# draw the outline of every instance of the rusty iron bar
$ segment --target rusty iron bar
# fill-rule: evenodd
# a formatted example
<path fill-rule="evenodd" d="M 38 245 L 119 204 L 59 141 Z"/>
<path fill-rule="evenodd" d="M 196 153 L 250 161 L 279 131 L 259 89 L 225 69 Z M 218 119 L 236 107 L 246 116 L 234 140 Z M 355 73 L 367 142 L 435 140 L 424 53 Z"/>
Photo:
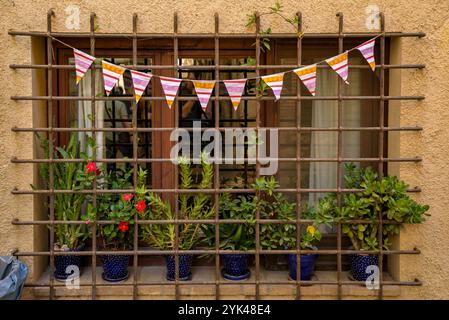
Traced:
<path fill-rule="evenodd" d="M 301 211 L 301 200 L 302 195 L 300 191 L 301 189 L 301 161 L 298 160 L 301 158 L 301 113 L 302 115 L 301 108 L 301 84 L 297 80 L 296 89 L 297 98 L 295 111 L 296 133 L 296 190 L 297 188 L 296 197 L 296 250 L 297 248 L 296 257 L 296 299 L 300 301 L 301 297 L 301 248 L 300 244 L 301 240 L 301 220 L 302 216 Z M 302 63 L 302 37 L 297 37 L 296 44 L 296 63 L 301 66 Z M 302 34 L 302 14 L 297 11 L 296 16 L 298 21 L 297 28 L 297 33 Z"/>
<path fill-rule="evenodd" d="M 160 255 L 164 256 L 169 255 L 173 255 L 180 252 L 183 254 L 196 255 L 200 256 L 205 254 L 212 255 L 216 254 L 217 250 L 213 249 L 178 250 L 167 250 L 163 251 L 159 250 L 152 250 L 138 250 L 136 254 L 143 256 L 149 256 Z M 133 255 L 134 250 L 125 250 L 121 251 L 107 250 L 88 250 L 84 251 L 53 252 L 54 256 L 73 256 L 89 256 L 93 255 L 100 256 L 113 254 L 116 255 Z M 257 253 L 262 254 L 280 255 L 287 254 L 297 254 L 297 249 L 286 250 L 267 250 L 263 249 L 255 250 L 223 250 L 219 249 L 218 254 L 241 254 L 256 255 Z M 300 251 L 305 254 L 335 255 L 340 253 L 342 255 L 365 254 L 378 254 L 380 251 L 354 250 L 346 250 L 330 249 L 314 250 L 304 249 Z M 408 255 L 421 254 L 420 250 L 415 249 L 413 250 L 394 250 L 382 251 L 382 255 L 391 255 L 404 254 Z M 51 256 L 51 251 L 41 251 L 21 252 L 19 251 L 14 254 L 17 256 Z"/>
<path fill-rule="evenodd" d="M 93 131 L 100 132 L 134 132 L 133 128 L 51 128 L 55 132 L 89 132 Z M 265 127 L 262 129 L 268 130 L 308 132 L 315 131 L 339 131 L 337 127 Z M 409 127 L 384 127 L 383 131 L 421 131 L 424 129 L 419 126 L 413 126 Z M 341 127 L 340 131 L 378 131 L 382 130 L 382 127 Z M 50 128 L 25 128 L 13 127 L 10 131 L 17 132 L 46 132 L 50 130 Z M 162 132 L 166 131 L 170 132 L 177 129 L 173 127 L 171 128 L 136 128 L 136 132 Z M 234 130 L 241 129 L 241 127 L 222 127 L 216 129 L 225 132 L 228 130 Z M 203 132 L 210 129 L 209 128 L 194 129 Z M 189 132 L 193 132 L 194 128 L 182 128 Z"/>
<path fill-rule="evenodd" d="M 157 70 L 168 70 L 193 71 L 197 70 L 202 71 L 214 71 L 214 66 L 185 66 L 163 65 L 123 65 L 123 67 L 138 70 L 146 70 L 150 69 Z M 50 68 L 50 65 L 42 64 L 10 64 L 8 68 L 15 69 L 46 69 Z M 390 65 L 385 65 L 385 69 L 423 69 L 427 66 L 424 64 L 394 64 Z M 299 65 L 262 65 L 258 66 L 258 70 L 271 69 L 292 69 L 307 66 L 298 64 Z M 256 70 L 256 66 L 246 66 L 224 65 L 218 65 L 219 70 L 227 71 L 231 70 Z M 75 70 L 75 65 L 52 65 L 51 69 Z M 350 65 L 348 69 L 371 69 L 370 65 Z M 316 67 L 322 70 L 322 68 L 327 69 L 331 67 L 325 64 L 321 64 Z M 90 69 L 101 69 L 101 67 L 91 66 Z M 377 70 L 381 66 L 376 66 Z"/>
<path fill-rule="evenodd" d="M 53 10 L 49 9 L 47 13 L 47 48 L 46 52 L 47 56 L 47 62 L 50 67 L 47 70 L 47 91 L 49 95 L 49 98 L 47 102 L 47 124 L 49 128 L 48 137 L 49 135 L 49 145 L 48 147 L 51 152 L 49 152 L 49 160 L 52 161 L 54 157 L 53 151 L 54 145 L 53 116 L 53 98 L 52 100 L 53 92 L 53 71 L 51 67 L 53 63 L 53 48 L 52 39 L 50 35 L 52 31 L 52 18 L 55 14 Z M 50 300 L 54 300 L 54 274 L 55 266 L 54 255 L 55 235 L 54 224 L 50 228 L 50 239 L 49 243 L 50 249 L 50 289 L 49 296 Z M 50 220 L 55 220 L 55 198 L 53 193 L 50 193 L 49 198 L 49 210 Z M 55 178 L 54 167 L 51 163 L 49 166 L 49 187 L 53 191 Z"/>
<path fill-rule="evenodd" d="M 23 190 L 15 189 L 10 192 L 13 194 L 20 194 L 24 195 L 31 194 L 52 194 L 50 193 L 59 194 L 91 194 L 95 193 L 100 194 L 119 194 L 132 192 L 134 189 L 106 189 L 86 190 L 68 190 L 64 189 L 46 190 L 39 189 L 35 190 Z M 329 193 L 333 192 L 348 193 L 364 192 L 364 189 L 347 189 L 337 188 L 335 189 L 331 188 L 327 189 L 313 188 L 301 188 L 300 193 Z M 192 194 L 201 193 L 214 193 L 215 189 L 147 189 L 151 192 L 168 193 L 183 193 L 187 194 L 192 193 Z M 254 193 L 255 189 L 219 189 L 219 193 L 231 193 L 235 194 L 246 193 Z M 276 191 L 287 193 L 293 193 L 297 192 L 297 188 L 280 188 Z M 409 188 L 406 192 L 422 192 L 418 186 L 414 188 Z"/>
<path fill-rule="evenodd" d="M 341 98 L 342 94 L 342 84 L 343 80 L 338 76 L 337 85 L 338 98 L 337 103 L 338 103 L 337 120 L 338 133 L 337 140 L 337 155 L 338 159 L 337 168 L 337 175 L 336 179 L 337 183 L 337 206 L 341 209 L 341 176 L 342 162 L 340 161 L 341 157 L 342 149 L 342 133 L 341 129 L 342 119 L 342 103 L 343 103 Z M 337 290 L 338 290 L 337 294 L 338 300 L 342 300 L 342 288 L 341 283 L 342 279 L 342 256 L 341 252 L 342 248 L 342 226 L 340 221 L 338 221 L 337 226 L 337 279 L 338 285 Z M 337 13 L 338 23 L 338 52 L 339 54 L 343 52 L 343 12 Z"/>
<path fill-rule="evenodd" d="M 163 224 L 215 224 L 216 219 L 198 219 L 194 220 L 184 219 L 177 219 L 172 220 L 140 220 L 136 223 L 141 225 L 152 224 L 158 225 Z M 87 222 L 83 221 L 48 220 L 34 220 L 30 221 L 26 220 L 20 220 L 15 218 L 10 222 L 14 225 L 48 225 L 52 224 L 63 225 L 68 225 L 87 224 Z M 261 219 L 259 224 L 297 224 L 296 220 L 270 219 Z M 376 219 L 370 220 L 355 219 L 353 220 L 346 220 L 344 224 L 376 224 L 380 222 Z M 247 224 L 249 221 L 238 219 L 224 219 L 217 221 L 217 224 Z M 117 222 L 110 220 L 97 220 L 98 225 L 114 224 Z M 311 219 L 299 219 L 299 223 L 310 224 L 315 221 Z M 383 220 L 383 224 L 402 224 L 394 220 Z"/>
<path fill-rule="evenodd" d="M 302 38 L 362 38 L 373 37 L 379 34 L 375 32 L 353 33 L 304 33 Z M 210 33 L 179 33 L 175 36 L 179 39 L 190 39 L 195 38 L 208 39 L 212 39 L 217 35 Z M 51 37 L 84 38 L 91 36 L 86 32 L 50 32 Z M 231 39 L 242 38 L 257 39 L 258 34 L 250 33 L 221 33 L 216 36 L 225 39 L 227 38 Z M 386 32 L 385 37 L 424 37 L 427 35 L 423 32 Z M 8 34 L 12 36 L 48 36 L 49 33 L 37 31 L 27 31 L 9 30 Z M 133 33 L 95 33 L 94 38 L 127 38 L 131 39 L 133 37 Z M 152 38 L 156 39 L 165 38 L 173 38 L 173 33 L 140 33 L 137 35 L 138 39 L 147 38 Z M 272 33 L 270 34 L 264 34 L 264 38 L 281 39 L 296 39 L 298 35 L 290 33 Z"/>
<path fill-rule="evenodd" d="M 382 96 L 377 96 L 304 96 L 300 96 L 299 100 L 419 100 L 424 100 L 426 96 L 419 95 L 413 96 Z M 91 97 L 69 96 L 51 96 L 51 100 L 49 96 L 33 96 L 10 96 L 11 100 L 20 101 L 45 100 L 72 101 L 90 101 Z M 96 97 L 96 101 L 132 101 L 135 97 L 125 96 L 123 97 Z M 242 96 L 241 101 L 274 101 L 274 97 L 268 96 L 259 97 L 253 96 Z M 143 101 L 165 101 L 166 97 L 152 97 L 146 96 L 139 99 Z M 198 97 L 190 96 L 192 97 L 182 96 L 178 96 L 175 101 L 197 101 Z M 298 96 L 289 96 L 281 95 L 280 100 L 297 100 Z M 228 101 L 232 98 L 228 96 L 221 96 L 217 99 L 220 101 Z M 210 100 L 214 102 L 217 98 L 213 95 Z"/>

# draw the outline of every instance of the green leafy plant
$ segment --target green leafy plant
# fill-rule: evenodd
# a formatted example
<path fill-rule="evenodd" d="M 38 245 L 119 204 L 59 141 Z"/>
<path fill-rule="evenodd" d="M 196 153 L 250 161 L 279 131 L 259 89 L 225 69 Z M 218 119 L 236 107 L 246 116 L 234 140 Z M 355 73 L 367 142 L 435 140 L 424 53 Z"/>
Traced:
<path fill-rule="evenodd" d="M 396 222 L 392 223 L 384 222 L 382 229 L 382 247 L 387 250 L 392 246 L 391 237 L 399 233 L 401 227 L 407 223 L 422 223 L 425 219 L 429 206 L 416 203 L 407 193 L 407 184 L 394 176 L 379 177 L 377 173 L 370 168 L 359 168 L 352 164 L 345 164 L 345 188 L 352 189 L 363 189 L 363 191 L 355 193 L 345 194 L 341 196 L 341 206 L 338 208 L 336 194 L 328 194 L 323 201 L 333 207 L 335 212 L 330 215 L 335 215 L 337 220 L 342 222 L 342 232 L 347 234 L 356 250 L 370 250 L 375 251 L 379 249 L 378 234 L 378 224 L 374 221 L 380 218 Z M 349 220 L 367 220 L 366 224 L 343 223 Z"/>
<path fill-rule="evenodd" d="M 71 134 L 68 144 L 61 147 L 55 147 L 51 151 L 49 140 L 41 136 L 37 135 L 47 160 L 51 153 L 54 159 L 71 160 L 83 158 L 86 162 L 57 162 L 52 164 L 53 168 L 54 177 L 53 185 L 50 185 L 50 169 L 49 164 L 45 163 L 41 164 L 39 168 L 40 175 L 47 189 L 80 191 L 92 189 L 94 177 L 99 173 L 94 163 L 89 161 L 88 155 L 80 150 L 76 134 Z M 83 204 L 88 200 L 89 195 L 82 193 L 54 193 L 54 212 L 55 220 L 62 221 L 80 221 L 82 217 Z M 88 232 L 86 225 L 78 224 L 56 224 L 54 227 L 56 239 L 55 248 L 58 250 L 68 250 L 77 249 L 88 236 Z M 91 137 L 87 137 L 87 144 L 95 151 L 95 144 Z M 36 189 L 36 187 L 32 185 L 32 189 Z"/>
<path fill-rule="evenodd" d="M 267 7 L 265 11 L 259 13 L 259 17 L 266 16 L 274 15 L 279 17 L 290 25 L 293 29 L 299 38 L 303 37 L 303 32 L 298 32 L 297 28 L 299 21 L 299 17 L 295 14 L 291 19 L 284 14 L 283 7 L 280 2 L 277 1 L 273 6 Z M 272 28 L 268 26 L 268 28 L 260 32 L 261 36 L 260 41 L 262 51 L 271 50 L 270 39 L 266 36 L 272 33 Z M 257 16 L 255 12 L 251 14 L 247 15 L 247 19 L 246 28 L 252 28 L 256 25 L 257 21 Z"/>
<path fill-rule="evenodd" d="M 201 153 L 201 173 L 195 176 L 192 166 L 189 160 L 185 158 L 179 158 L 180 189 L 206 189 L 211 187 L 213 179 L 213 166 L 209 161 L 207 153 Z M 180 220 L 210 219 L 214 214 L 210 196 L 203 193 L 182 193 L 179 197 L 179 210 L 178 215 Z M 150 246 L 164 250 L 173 250 L 175 247 L 175 224 L 150 224 L 142 226 L 141 239 Z M 145 213 L 146 220 L 175 220 L 175 213 L 169 200 L 163 200 L 157 193 L 149 192 L 146 197 L 149 204 L 149 209 Z M 188 250 L 195 246 L 200 240 L 201 224 L 183 223 L 179 225 L 178 245 L 181 250 Z"/>

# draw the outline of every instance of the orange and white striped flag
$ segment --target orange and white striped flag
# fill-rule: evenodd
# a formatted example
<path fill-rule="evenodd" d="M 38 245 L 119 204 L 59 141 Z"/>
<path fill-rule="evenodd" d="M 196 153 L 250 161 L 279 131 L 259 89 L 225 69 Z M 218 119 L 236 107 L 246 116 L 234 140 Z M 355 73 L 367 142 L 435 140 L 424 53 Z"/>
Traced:
<path fill-rule="evenodd" d="M 375 71 L 375 65 L 376 67 L 374 55 L 375 38 L 372 39 L 356 47 L 361 53 L 368 63 L 373 71 Z"/>
<path fill-rule="evenodd" d="M 152 74 L 148 73 L 141 72 L 133 70 L 130 70 L 132 78 L 135 95 L 136 103 L 138 103 L 145 90 L 149 83 L 152 77 Z"/>
<path fill-rule="evenodd" d="M 180 85 L 182 81 L 181 79 L 168 77 L 160 77 L 161 84 L 165 95 L 168 106 L 171 110 L 171 106 L 172 106 L 177 94 Z"/>
<path fill-rule="evenodd" d="M 223 84 L 224 83 L 230 97 L 234 110 L 238 110 L 237 109 L 240 103 L 245 87 L 247 79 L 237 79 L 235 80 L 223 80 Z"/>
<path fill-rule="evenodd" d="M 297 74 L 300 79 L 309 91 L 313 97 L 314 95 L 315 97 L 316 89 L 316 74 L 317 66 L 316 64 L 304 67 L 293 70 L 294 73 Z"/>
<path fill-rule="evenodd" d="M 347 82 L 348 76 L 348 53 L 347 51 L 343 53 L 339 55 L 338 55 L 325 60 L 337 74 L 344 80 L 346 84 L 349 84 L 348 80 Z"/>
<path fill-rule="evenodd" d="M 261 77 L 264 82 L 272 89 L 276 101 L 280 99 L 280 97 L 283 85 L 283 81 L 284 73 L 277 73 L 279 74 L 274 74 Z"/>
<path fill-rule="evenodd" d="M 122 67 L 108 62 L 104 60 L 102 62 L 104 85 L 104 87 L 107 95 L 109 95 L 112 90 L 117 83 L 120 78 L 126 70 L 126 69 Z"/>
<path fill-rule="evenodd" d="M 194 84 L 195 90 L 202 108 L 204 111 L 207 107 L 208 103 L 210 99 L 210 97 L 215 85 L 215 81 L 213 79 L 212 81 L 206 80 L 192 80 L 193 84 Z"/>
<path fill-rule="evenodd" d="M 76 84 L 78 84 L 90 67 L 95 60 L 95 57 L 89 55 L 79 50 L 75 49 L 73 49 L 74 57 L 75 61 L 76 77 Z"/>

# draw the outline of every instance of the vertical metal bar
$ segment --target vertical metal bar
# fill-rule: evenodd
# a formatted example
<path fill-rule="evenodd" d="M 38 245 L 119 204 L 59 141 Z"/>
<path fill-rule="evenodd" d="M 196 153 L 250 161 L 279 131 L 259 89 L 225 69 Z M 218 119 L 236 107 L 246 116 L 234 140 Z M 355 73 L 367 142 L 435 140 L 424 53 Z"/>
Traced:
<path fill-rule="evenodd" d="M 259 252 L 260 248 L 260 230 L 259 226 L 260 220 L 260 212 L 258 208 L 256 211 L 255 235 L 256 239 L 255 240 L 256 244 L 255 251 L 255 265 L 256 269 L 255 280 L 255 298 L 259 300 L 259 289 L 260 256 Z M 256 58 L 256 88 L 260 87 L 260 72 L 259 68 L 260 64 L 260 54 L 261 50 L 260 43 L 260 14 L 256 11 L 256 44 L 255 42 L 256 55 L 255 60 Z M 258 137 L 260 129 L 260 110 L 261 105 L 260 101 L 261 97 L 259 90 L 256 90 L 256 133 Z M 256 178 L 260 177 L 259 146 L 257 143 L 256 148 Z"/>
<path fill-rule="evenodd" d="M 174 247 L 175 254 L 175 299 L 178 300 L 179 298 L 179 242 L 179 224 L 175 224 L 175 249 Z M 173 24 L 174 32 L 173 36 L 174 42 L 174 53 L 173 57 L 174 61 L 173 65 L 176 67 L 176 72 L 178 72 L 178 47 L 178 16 L 176 12 L 174 14 L 174 26 Z M 176 165 L 174 166 L 175 186 L 175 197 L 174 202 L 175 216 L 175 220 L 179 220 L 179 212 L 178 201 L 179 195 L 178 174 L 178 166 Z M 175 128 L 177 128 L 179 124 L 179 102 L 176 98 L 175 103 Z"/>
<path fill-rule="evenodd" d="M 215 275 L 216 287 L 215 294 L 216 300 L 219 300 L 220 292 L 220 257 L 218 253 L 220 247 L 219 222 L 219 190 L 220 186 L 219 177 L 219 162 L 216 154 L 215 156 L 216 160 L 214 164 L 214 199 L 215 221 Z M 215 22 L 215 36 L 214 40 L 215 62 L 215 80 L 218 81 L 220 77 L 219 72 L 220 59 L 219 52 L 219 17 L 217 12 L 214 16 Z M 214 102 L 215 124 L 216 133 L 218 131 L 220 124 L 220 112 L 219 108 L 220 104 L 219 100 L 220 92 L 219 87 L 220 83 L 217 81 L 215 89 L 215 96 L 216 98 Z M 215 143 L 218 143 L 217 137 L 215 137 Z M 215 151 L 216 153 L 218 149 L 216 147 Z"/>
<path fill-rule="evenodd" d="M 341 205 L 341 187 L 340 182 L 341 178 L 342 140 L 342 128 L 341 124 L 342 112 L 342 89 L 341 87 L 342 83 L 342 79 L 337 75 L 338 81 L 337 89 L 338 99 L 338 112 L 337 117 L 338 135 L 337 156 L 338 160 L 337 165 L 337 204 L 339 208 Z M 338 299 L 342 299 L 342 252 L 341 254 L 342 246 L 342 237 L 341 224 L 339 221 L 337 224 L 337 265 L 338 273 L 337 271 L 338 293 Z M 337 15 L 339 21 L 338 40 L 338 52 L 341 53 L 343 52 L 343 13 L 339 12 Z"/>
<path fill-rule="evenodd" d="M 49 182 L 50 196 L 49 200 L 50 214 L 50 220 L 55 221 L 55 206 L 54 183 L 54 143 L 53 118 L 53 102 L 52 98 L 53 94 L 53 49 L 51 33 L 52 31 L 52 17 L 55 15 L 53 10 L 49 9 L 47 15 L 47 62 L 49 66 L 47 73 L 47 88 L 49 99 L 47 105 L 47 110 L 49 134 L 48 140 L 49 142 Z M 50 294 L 50 300 L 53 300 L 55 295 L 54 288 L 54 224 L 50 224 Z"/>
<path fill-rule="evenodd" d="M 133 131 L 132 135 L 133 139 L 133 183 L 134 195 L 136 192 L 138 181 L 137 173 L 138 171 L 138 164 L 137 160 L 138 158 L 137 115 L 137 104 L 134 98 L 132 101 L 132 125 Z M 136 300 L 138 294 L 137 289 L 137 280 L 138 258 L 138 230 L 139 232 L 138 223 L 138 216 L 137 211 L 134 216 L 134 228 L 133 251 L 134 251 L 133 258 L 133 299 Z M 133 64 L 134 69 L 138 65 L 137 56 L 137 21 L 138 17 L 137 13 L 133 13 L 133 18 L 132 24 L 133 32 L 132 48 L 133 54 Z"/>
<path fill-rule="evenodd" d="M 96 277 L 97 253 L 96 255 L 97 247 L 96 235 L 97 233 L 97 218 L 96 216 L 92 224 L 92 248 L 93 252 L 92 259 L 92 299 L 95 300 L 96 298 Z M 92 122 L 92 139 L 96 142 L 96 100 L 96 85 L 95 81 L 96 77 L 96 69 L 91 69 L 91 96 Z M 95 56 L 95 20 L 96 14 L 92 12 L 90 15 L 90 55 Z M 97 203 L 96 204 L 97 195 L 96 191 L 97 185 L 96 177 L 94 175 L 93 188 L 93 206 L 96 207 Z M 96 150 L 93 150 L 92 157 L 93 161 L 96 162 Z"/>
<path fill-rule="evenodd" d="M 297 214 L 296 225 L 296 244 L 297 252 L 296 281 L 296 299 L 301 300 L 301 249 L 300 245 L 301 239 L 301 190 L 301 137 L 301 86 L 300 81 L 298 78 L 296 88 L 297 92 L 296 111 L 296 125 L 297 129 L 296 140 L 296 186 L 297 190 L 296 195 L 296 210 Z M 297 12 L 298 23 L 297 28 L 298 35 L 297 42 L 297 64 L 299 67 L 302 63 L 302 36 L 299 35 L 302 31 L 302 16 L 300 12 Z"/>
<path fill-rule="evenodd" d="M 383 12 L 379 13 L 381 30 L 380 45 L 380 62 L 379 87 L 380 94 L 379 107 L 379 147 L 378 154 L 379 160 L 378 167 L 379 176 L 383 177 L 384 165 L 384 127 L 385 101 L 383 98 L 385 94 L 385 21 Z M 379 212 L 378 223 L 378 232 L 379 254 L 379 285 L 378 298 L 383 300 L 383 247 L 383 222 L 382 220 L 383 216 L 382 212 Z"/>

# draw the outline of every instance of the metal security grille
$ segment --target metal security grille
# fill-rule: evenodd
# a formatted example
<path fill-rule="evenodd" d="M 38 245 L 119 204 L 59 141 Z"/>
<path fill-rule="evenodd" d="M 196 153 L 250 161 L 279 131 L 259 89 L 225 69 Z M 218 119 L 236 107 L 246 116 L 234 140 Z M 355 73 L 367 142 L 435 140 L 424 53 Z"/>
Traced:
<path fill-rule="evenodd" d="M 379 257 L 379 269 L 383 270 L 385 255 L 420 254 L 419 249 L 403 250 L 382 250 L 382 225 L 393 221 L 378 220 L 371 222 L 378 224 L 380 252 L 347 250 L 342 248 L 342 232 L 340 223 L 336 223 L 337 237 L 336 249 L 318 250 L 319 255 L 336 255 L 337 264 L 336 281 L 326 281 L 320 280 L 300 281 L 300 254 L 317 252 L 313 250 L 302 250 L 299 245 L 300 225 L 313 221 L 302 219 L 300 211 L 303 193 L 336 192 L 338 201 L 343 193 L 353 193 L 361 190 L 343 188 L 338 185 L 336 189 L 314 189 L 300 187 L 302 163 L 323 161 L 338 163 L 337 181 L 341 180 L 341 169 L 344 162 L 376 162 L 381 175 L 389 162 L 420 162 L 421 157 L 393 158 L 384 155 L 385 136 L 391 131 L 421 131 L 422 127 L 388 127 L 385 120 L 386 101 L 397 100 L 423 100 L 424 96 L 386 96 L 386 69 L 425 68 L 420 64 L 385 64 L 385 42 L 387 37 L 425 37 L 424 33 L 385 32 L 384 17 L 381 13 L 380 62 L 377 67 L 380 72 L 379 80 L 380 94 L 375 96 L 343 96 L 340 78 L 338 82 L 338 94 L 334 96 L 302 96 L 298 80 L 297 94 L 293 96 L 282 96 L 281 99 L 296 101 L 296 126 L 276 128 L 297 136 L 296 157 L 279 159 L 279 161 L 296 163 L 296 188 L 280 188 L 280 192 L 295 194 L 298 211 L 296 222 L 298 239 L 295 250 L 262 250 L 260 246 L 260 225 L 265 224 L 286 224 L 284 220 L 269 220 L 260 218 L 260 213 L 256 212 L 256 246 L 254 250 L 244 251 L 219 250 L 219 224 L 228 223 L 236 224 L 246 222 L 242 220 L 220 220 L 218 202 L 220 193 L 254 193 L 253 189 L 220 189 L 220 164 L 214 164 L 214 188 L 203 190 L 183 190 L 178 187 L 178 170 L 175 165 L 175 187 L 171 189 L 152 189 L 153 192 L 172 194 L 177 199 L 181 193 L 206 193 L 211 195 L 215 205 L 215 218 L 207 220 L 178 220 L 178 209 L 175 205 L 176 220 L 140 220 L 136 214 L 133 250 L 114 252 L 114 254 L 133 256 L 133 269 L 137 270 L 139 257 L 148 256 L 174 254 L 176 266 L 179 266 L 179 254 L 184 253 L 196 255 L 210 254 L 215 256 L 215 280 L 180 282 L 177 268 L 175 281 L 146 282 L 137 280 L 137 272 L 133 272 L 133 299 L 138 298 L 138 288 L 147 285 L 175 285 L 175 298 L 180 298 L 180 286 L 202 285 L 215 286 L 215 298 L 220 299 L 220 290 L 224 284 L 228 285 L 237 284 L 220 279 L 220 253 L 245 253 L 255 255 L 255 280 L 244 282 L 255 286 L 255 298 L 261 298 L 260 287 L 265 284 L 296 285 L 296 299 L 301 299 L 301 289 L 306 285 L 332 285 L 338 287 L 338 299 L 342 298 L 342 290 L 344 286 L 364 283 L 345 280 L 342 276 L 342 256 L 357 253 L 376 253 Z M 219 79 L 219 71 L 241 69 L 241 66 L 220 65 L 220 40 L 225 39 L 255 39 L 255 66 L 247 66 L 246 70 L 254 70 L 256 76 L 261 76 L 261 70 L 280 68 L 294 68 L 302 66 L 302 40 L 308 38 L 332 38 L 338 41 L 339 54 L 343 52 L 344 38 L 370 38 L 376 33 L 344 33 L 343 13 L 338 13 L 338 31 L 334 33 L 305 33 L 302 38 L 294 34 L 270 34 L 262 36 L 275 39 L 297 39 L 296 65 L 261 65 L 261 47 L 260 16 L 257 15 L 255 34 L 233 34 L 221 33 L 219 29 L 219 17 L 215 13 L 215 32 L 210 34 L 178 34 L 178 17 L 174 14 L 173 33 L 161 34 L 139 33 L 137 29 L 137 14 L 133 15 L 132 33 L 95 33 L 95 12 L 90 15 L 90 32 L 52 32 L 53 11 L 49 10 L 47 18 L 48 27 L 47 32 L 9 31 L 10 36 L 27 36 L 46 37 L 47 64 L 11 64 L 10 68 L 43 69 L 47 70 L 47 87 L 53 89 L 54 81 L 53 70 L 75 68 L 69 65 L 55 65 L 52 58 L 54 38 L 90 38 L 90 54 L 95 56 L 96 40 L 100 38 L 119 38 L 132 40 L 132 53 L 133 69 L 206 70 L 214 72 L 215 80 Z M 16 225 L 49 225 L 49 250 L 41 252 L 24 252 L 17 249 L 13 252 L 17 256 L 50 256 L 50 280 L 48 284 L 28 283 L 28 287 L 49 287 L 50 299 L 55 299 L 55 288 L 65 285 L 54 281 L 54 257 L 63 253 L 54 251 L 54 225 L 59 224 L 82 224 L 84 221 L 55 221 L 55 194 L 83 192 L 93 194 L 94 205 L 98 194 L 134 192 L 137 184 L 137 170 L 139 163 L 170 162 L 170 159 L 138 158 L 137 132 L 168 132 L 179 127 L 179 101 L 193 100 L 197 97 L 179 97 L 175 104 L 175 128 L 137 127 L 137 105 L 132 97 L 99 97 L 55 96 L 50 89 L 47 96 L 12 96 L 11 100 L 45 100 L 48 108 L 48 128 L 12 128 L 12 132 L 44 132 L 48 134 L 51 148 L 56 134 L 60 132 L 91 132 L 95 140 L 97 132 L 134 132 L 132 141 L 133 155 L 131 159 L 92 159 L 104 163 L 127 163 L 133 166 L 134 190 L 110 190 L 98 189 L 95 182 L 92 190 L 81 191 L 63 190 L 12 190 L 13 194 L 20 195 L 29 194 L 34 195 L 43 194 L 49 196 L 49 220 L 22 221 L 15 218 L 12 223 Z M 54 101 L 91 101 L 93 106 L 98 101 L 130 100 L 132 104 L 132 128 L 97 128 L 94 120 L 92 128 L 59 128 L 52 125 Z M 179 251 L 177 237 L 174 251 L 142 250 L 138 242 L 138 226 L 145 224 L 175 224 L 178 237 L 179 225 L 186 222 L 196 224 L 214 224 L 216 244 L 214 249 Z M 261 281 L 260 272 L 260 254 L 288 254 L 297 254 L 297 281 Z M 338 100 L 338 118 L 336 127 L 317 128 L 301 126 L 301 103 L 305 100 Z M 347 100 L 365 100 L 378 101 L 379 113 L 379 126 L 369 127 L 346 128 L 342 126 L 342 103 Z M 313 131 L 330 131 L 338 133 L 338 156 L 334 158 L 305 158 L 301 156 L 300 134 Z M 214 40 L 215 66 L 179 66 L 178 53 L 180 39 L 209 39 Z M 378 133 L 378 156 L 373 158 L 343 158 L 342 153 L 342 133 L 346 131 L 368 131 Z M 146 38 L 173 39 L 173 65 L 138 65 L 137 40 Z M 18 164 L 49 163 L 50 186 L 54 185 L 54 164 L 58 162 L 82 162 L 82 159 L 65 160 L 57 159 L 50 153 L 49 159 L 21 159 L 14 157 L 11 161 Z M 112 252 L 97 250 L 96 238 L 92 236 L 92 251 L 64 252 L 63 255 L 79 255 L 91 257 L 92 267 L 96 266 L 98 257 Z M 261 127 L 261 102 L 274 99 L 257 93 L 255 97 L 245 96 L 242 100 L 255 100 L 257 108 L 255 126 L 258 131 Z M 421 281 L 385 281 L 380 272 L 379 300 L 383 298 L 384 285 L 421 286 Z M 212 97 L 215 116 L 213 126 L 219 130 L 225 130 L 220 126 L 219 111 L 219 101 L 230 98 L 220 96 L 217 89 Z M 96 299 L 98 286 L 129 286 L 129 284 L 99 284 L 96 278 L 96 272 L 92 272 L 92 283 L 80 285 L 92 287 L 92 299 Z M 112 221 L 92 221 L 92 234 L 96 234 L 97 227 Z M 162 101 L 166 98 L 143 96 L 142 100 Z M 349 222 L 355 224 L 368 223 L 360 219 Z M 95 93 L 95 81 L 91 81 L 91 92 Z M 256 164 L 256 176 L 259 176 L 260 163 Z M 367 64 L 350 68 L 370 68 Z M 302 32 L 301 21 L 297 26 L 298 32 Z M 419 192 L 420 188 L 413 188 L 409 192 Z M 93 115 L 95 119 L 95 106 L 93 109 Z M 297 13 L 300 22 L 301 14 Z"/>

